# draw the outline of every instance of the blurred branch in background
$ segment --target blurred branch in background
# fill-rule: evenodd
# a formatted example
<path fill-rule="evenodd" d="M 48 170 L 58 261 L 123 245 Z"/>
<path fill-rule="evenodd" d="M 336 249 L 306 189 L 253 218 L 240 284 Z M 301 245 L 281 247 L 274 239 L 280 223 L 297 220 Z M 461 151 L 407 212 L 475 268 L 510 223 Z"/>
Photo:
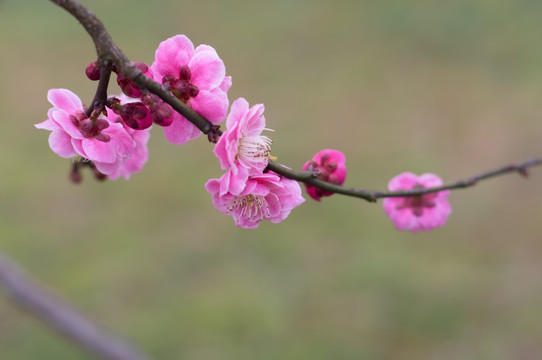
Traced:
<path fill-rule="evenodd" d="M 101 328 L 87 317 L 74 309 L 62 300 L 47 290 L 28 274 L 18 265 L 0 252 L 0 285 L 14 303 L 54 330 L 70 339 L 80 347 L 107 360 L 150 360 L 150 358 L 144 355 L 114 334 Z"/>

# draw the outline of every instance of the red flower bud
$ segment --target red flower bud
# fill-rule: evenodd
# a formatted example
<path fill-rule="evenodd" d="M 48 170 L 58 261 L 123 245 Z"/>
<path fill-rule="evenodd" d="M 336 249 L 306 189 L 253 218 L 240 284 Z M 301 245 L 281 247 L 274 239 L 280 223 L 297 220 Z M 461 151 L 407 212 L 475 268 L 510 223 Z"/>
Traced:
<path fill-rule="evenodd" d="M 86 75 L 90 80 L 95 81 L 99 80 L 100 78 L 100 69 L 99 65 L 97 61 L 93 61 L 95 62 L 90 63 L 85 70 Z"/>

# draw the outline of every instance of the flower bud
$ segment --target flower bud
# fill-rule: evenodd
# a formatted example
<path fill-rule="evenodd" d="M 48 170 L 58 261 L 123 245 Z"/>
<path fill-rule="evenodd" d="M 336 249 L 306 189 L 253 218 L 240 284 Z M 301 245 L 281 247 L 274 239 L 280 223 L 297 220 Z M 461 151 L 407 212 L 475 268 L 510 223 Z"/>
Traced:
<path fill-rule="evenodd" d="M 166 127 L 172 124 L 173 120 L 173 116 L 171 108 L 169 105 L 163 102 L 157 103 L 150 108 L 150 114 L 153 122 L 162 127 Z"/>
<path fill-rule="evenodd" d="M 90 80 L 95 81 L 96 81 L 100 79 L 100 69 L 99 65 L 97 61 L 94 61 L 88 65 L 85 71 L 86 75 Z"/>
<path fill-rule="evenodd" d="M 346 177 L 345 157 L 339 150 L 325 149 L 316 154 L 313 159 L 305 163 L 303 167 L 303 171 L 310 171 L 320 180 L 341 186 L 344 182 Z M 327 191 L 308 185 L 306 185 L 307 193 L 315 200 L 320 201 L 321 197 L 333 195 L 333 192 Z"/>
<path fill-rule="evenodd" d="M 141 102 L 135 102 L 122 105 L 122 110 L 120 114 L 122 119 L 126 125 L 133 129 L 137 130 L 141 130 L 149 128 L 152 124 L 153 120 L 151 117 L 149 109 Z"/>
<path fill-rule="evenodd" d="M 79 167 L 78 165 L 74 164 L 72 167 L 71 171 L 70 169 L 69 177 L 72 182 L 76 184 L 80 183 L 82 180 L 82 176 L 80 172 Z"/>

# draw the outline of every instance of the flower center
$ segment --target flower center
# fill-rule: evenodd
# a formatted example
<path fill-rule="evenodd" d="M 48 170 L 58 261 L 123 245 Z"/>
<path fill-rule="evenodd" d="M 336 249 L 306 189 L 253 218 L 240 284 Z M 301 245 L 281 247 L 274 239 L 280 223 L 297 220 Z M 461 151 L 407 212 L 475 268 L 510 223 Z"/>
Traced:
<path fill-rule="evenodd" d="M 259 136 L 242 136 L 238 143 L 238 149 L 236 157 L 238 160 L 248 164 L 262 163 L 266 159 L 274 158 L 270 154 L 271 150 L 272 140 L 266 136 L 261 135 Z"/>
<path fill-rule="evenodd" d="M 93 138 L 100 141 L 107 142 L 110 140 L 110 136 L 101 132 L 103 130 L 109 127 L 109 122 L 103 119 L 99 119 L 93 120 L 87 117 L 85 113 L 80 111 L 73 115 L 69 115 L 70 119 L 75 126 L 80 130 L 82 135 L 86 138 Z"/>
<path fill-rule="evenodd" d="M 186 64 L 180 68 L 178 78 L 172 75 L 167 75 L 162 78 L 162 83 L 168 87 L 171 91 L 177 98 L 185 103 L 187 103 L 190 98 L 197 96 L 199 92 L 199 88 L 190 82 L 191 76 L 191 72 L 190 68 Z"/>
<path fill-rule="evenodd" d="M 262 220 L 266 215 L 270 217 L 270 212 L 269 207 L 267 201 L 264 196 L 248 194 L 248 195 L 236 197 L 230 201 L 227 207 L 228 211 L 237 213 L 240 216 L 249 219 L 256 218 Z"/>
<path fill-rule="evenodd" d="M 436 206 L 435 202 L 433 201 L 437 195 L 437 193 L 429 193 L 429 194 L 407 197 L 404 198 L 403 202 L 399 203 L 396 208 L 399 210 L 407 208 L 410 208 L 412 212 L 415 216 L 419 217 L 423 215 L 424 209 L 428 208 L 432 208 Z M 416 190 L 420 190 L 425 188 L 422 184 L 417 184 L 411 189 Z"/>

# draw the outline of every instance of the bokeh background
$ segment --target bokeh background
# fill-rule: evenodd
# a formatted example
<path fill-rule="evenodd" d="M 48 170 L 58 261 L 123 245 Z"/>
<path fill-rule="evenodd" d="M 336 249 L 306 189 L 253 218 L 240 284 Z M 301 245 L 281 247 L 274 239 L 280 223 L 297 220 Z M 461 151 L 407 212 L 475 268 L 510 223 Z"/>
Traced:
<path fill-rule="evenodd" d="M 445 359 L 542 359 L 542 171 L 534 168 L 529 181 L 510 174 L 452 194 L 453 213 L 445 227 L 422 235 L 395 231 L 379 205 L 337 195 L 317 203 L 309 199 L 280 225 L 264 223 L 255 231 L 234 228 L 232 219 L 215 210 L 202 184 L 209 178 L 222 175 L 205 137 L 180 147 L 167 144 L 160 128 L 154 129 L 150 143 L 151 156 L 145 170 L 128 181 L 97 183 L 87 171 L 80 186 L 68 182 L 69 161 L 55 156 L 47 145 L 48 133 L 32 127 L 46 118 L 48 88 L 70 88 L 89 104 L 96 86 L 84 77 L 85 66 L 96 58 L 92 43 L 76 20 L 48 1 L 4 0 L 0 2 L 0 247 L 45 283 L 102 324 L 122 334 L 156 359 L 220 360 Z M 132 60 L 151 63 L 159 41 L 182 32 L 195 42 L 215 46 L 233 79 L 230 100 L 243 96 L 251 103 L 265 103 L 268 127 L 275 130 L 273 152 L 284 164 L 297 168 L 323 147 L 340 149 L 346 154 L 349 173 L 346 185 L 383 190 L 390 178 L 403 171 L 437 173 L 448 182 L 542 153 L 542 46 L 540 42 L 542 2 L 534 0 L 419 0 L 415 1 L 231 0 L 171 1 L 97 0 L 85 2 L 102 20 L 117 43 Z M 93 359 L 0 297 L 0 359 Z"/>

